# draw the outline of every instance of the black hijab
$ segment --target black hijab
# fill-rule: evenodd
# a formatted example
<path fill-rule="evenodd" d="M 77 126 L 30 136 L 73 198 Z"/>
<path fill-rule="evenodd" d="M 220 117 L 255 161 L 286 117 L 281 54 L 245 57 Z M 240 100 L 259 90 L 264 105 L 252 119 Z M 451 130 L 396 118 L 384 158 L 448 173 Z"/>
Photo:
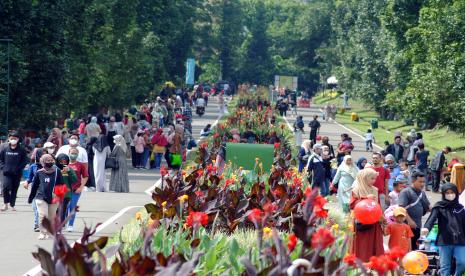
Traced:
<path fill-rule="evenodd" d="M 455 208 L 453 209 L 459 208 L 463 208 L 463 207 L 459 202 L 459 193 L 456 185 L 449 183 L 447 183 L 443 185 L 441 190 L 442 194 L 442 200 L 437 202 L 434 207 L 434 208 L 438 207 L 439 208 Z M 456 195 L 454 200 L 452 201 L 445 199 L 445 194 L 447 190 L 452 190 L 455 194 Z"/>
<path fill-rule="evenodd" d="M 103 151 L 105 147 L 109 146 L 107 137 L 106 136 L 106 135 L 101 134 L 97 139 L 93 145 L 93 146 L 97 151 L 101 152 Z"/>
<path fill-rule="evenodd" d="M 67 161 L 66 164 L 68 165 L 70 161 L 68 156 L 69 155 L 61 153 L 63 154 L 59 154 L 56 158 L 56 166 L 61 170 L 63 170 L 64 166 L 61 163 L 62 160 L 66 160 Z"/>

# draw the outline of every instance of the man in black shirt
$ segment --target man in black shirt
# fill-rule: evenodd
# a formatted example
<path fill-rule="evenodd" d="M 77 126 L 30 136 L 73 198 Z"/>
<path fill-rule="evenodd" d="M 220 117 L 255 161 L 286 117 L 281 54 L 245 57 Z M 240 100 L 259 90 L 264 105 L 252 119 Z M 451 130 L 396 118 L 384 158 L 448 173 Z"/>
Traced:
<path fill-rule="evenodd" d="M 316 144 L 316 141 L 317 135 L 321 126 L 320 122 L 316 119 L 318 119 L 318 117 L 316 114 L 313 118 L 313 122 L 312 120 L 309 124 L 310 129 L 311 128 L 310 132 L 310 136 L 309 139 L 312 140 L 313 144 Z"/>
<path fill-rule="evenodd" d="M 3 147 L 0 153 L 0 168 L 3 172 L 3 190 L 4 204 L 0 211 L 5 211 L 8 209 L 8 205 L 12 208 L 13 212 L 17 210 L 14 208 L 16 200 L 17 193 L 20 183 L 22 172 L 27 163 L 27 155 L 25 151 L 19 144 L 19 134 L 15 131 L 9 135 L 9 146 Z"/>

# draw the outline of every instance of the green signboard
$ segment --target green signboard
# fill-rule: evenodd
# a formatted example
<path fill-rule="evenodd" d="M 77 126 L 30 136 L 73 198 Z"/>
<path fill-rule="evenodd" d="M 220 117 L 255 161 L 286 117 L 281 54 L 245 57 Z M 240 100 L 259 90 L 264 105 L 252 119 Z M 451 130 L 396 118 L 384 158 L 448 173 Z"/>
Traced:
<path fill-rule="evenodd" d="M 232 165 L 238 167 L 242 167 L 246 170 L 253 170 L 256 164 L 255 158 L 259 158 L 261 163 L 263 163 L 263 168 L 265 171 L 269 171 L 273 163 L 274 157 L 274 146 L 266 144 L 256 144 L 234 143 L 226 143 L 226 160 L 227 162 L 231 161 Z"/>

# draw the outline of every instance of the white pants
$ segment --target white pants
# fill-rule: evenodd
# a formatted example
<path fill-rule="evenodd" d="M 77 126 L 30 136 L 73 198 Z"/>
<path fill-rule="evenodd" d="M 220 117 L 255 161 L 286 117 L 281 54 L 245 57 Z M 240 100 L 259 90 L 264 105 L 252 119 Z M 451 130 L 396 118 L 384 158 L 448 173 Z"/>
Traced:
<path fill-rule="evenodd" d="M 56 214 L 58 207 L 58 203 L 53 204 L 49 204 L 45 201 L 38 199 L 35 200 L 37 207 L 37 208 L 39 215 L 39 222 L 40 232 L 43 234 L 47 234 L 47 230 L 43 227 L 43 219 L 46 218 L 50 221 L 52 225 L 53 225 Z"/>

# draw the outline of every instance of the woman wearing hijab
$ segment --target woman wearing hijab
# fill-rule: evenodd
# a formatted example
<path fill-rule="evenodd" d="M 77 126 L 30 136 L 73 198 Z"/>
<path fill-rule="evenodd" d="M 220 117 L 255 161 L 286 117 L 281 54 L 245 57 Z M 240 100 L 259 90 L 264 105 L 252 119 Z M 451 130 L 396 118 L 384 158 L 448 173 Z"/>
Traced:
<path fill-rule="evenodd" d="M 457 187 L 458 193 L 462 193 L 464 191 L 465 185 L 464 186 L 465 178 L 465 168 L 464 164 L 461 163 L 457 163 L 453 165 L 451 172 L 451 176 L 450 183 L 455 184 Z"/>
<path fill-rule="evenodd" d="M 358 169 L 353 163 L 352 158 L 349 154 L 343 157 L 343 161 L 338 168 L 335 176 L 333 180 L 333 184 L 337 187 L 337 196 L 340 203 L 345 214 L 350 212 L 349 203 L 353 184 L 356 178 L 358 173 Z"/>
<path fill-rule="evenodd" d="M 357 164 L 356 164 L 358 169 L 361 170 L 363 170 L 368 161 L 367 160 L 365 157 L 362 157 L 358 159 Z"/>
<path fill-rule="evenodd" d="M 110 147 L 107 140 L 106 136 L 102 134 L 96 140 L 92 148 L 94 154 L 93 165 L 93 172 L 95 176 L 96 190 L 98 192 L 106 192 L 105 185 L 105 162 L 107 158 L 111 153 Z"/>
<path fill-rule="evenodd" d="M 59 204 L 54 198 L 54 190 L 55 186 L 62 185 L 64 184 L 61 172 L 58 168 L 54 167 L 54 160 L 52 156 L 48 154 L 44 154 L 40 159 L 43 168 L 38 170 L 33 180 L 31 191 L 28 200 L 29 205 L 35 199 L 39 216 L 39 220 L 40 234 L 38 238 L 40 240 L 48 238 L 48 234 L 46 229 L 43 225 L 43 219 L 46 218 L 50 221 L 54 221 Z"/>
<path fill-rule="evenodd" d="M 376 222 L 375 224 L 367 225 L 355 222 L 353 239 L 350 251 L 359 259 L 364 262 L 368 262 L 371 256 L 378 256 L 384 254 L 383 241 L 383 233 L 380 222 Z M 373 186 L 378 175 L 376 171 L 370 168 L 366 168 L 358 172 L 353 187 L 349 206 L 352 211 L 360 201 L 364 199 L 371 199 L 378 202 L 378 189 Z"/>
<path fill-rule="evenodd" d="M 67 209 L 72 197 L 72 184 L 77 181 L 77 175 L 73 170 L 68 167 L 70 160 L 67 154 L 59 154 L 56 159 L 56 165 L 60 170 L 63 179 L 63 183 L 67 186 L 68 192 L 66 193 L 59 212 L 62 222 L 64 221 L 67 215 Z"/>
<path fill-rule="evenodd" d="M 442 186 L 442 200 L 436 203 L 432 210 L 430 215 L 426 222 L 421 234 L 426 236 L 437 221 L 438 224 L 438 233 L 436 241 L 436 245 L 439 247 L 440 263 L 440 276 L 451 275 L 451 271 L 452 259 L 454 258 L 456 263 L 455 276 L 461 276 L 465 271 L 465 211 L 464 206 L 459 203 L 459 193 L 456 185 L 449 183 L 447 183 Z"/>
<path fill-rule="evenodd" d="M 102 131 L 100 126 L 99 126 L 97 117 L 93 116 L 95 117 L 92 117 L 90 123 L 86 125 L 85 130 L 87 134 L 88 139 L 90 139 L 92 137 L 98 137 Z"/>
<path fill-rule="evenodd" d="M 118 169 L 112 168 L 111 172 L 110 185 L 110 190 L 116 192 L 122 192 L 129 193 L 129 183 L 127 166 L 126 159 L 126 154 L 127 148 L 126 143 L 123 136 L 117 134 L 114 138 L 115 147 L 111 153 L 111 156 L 116 158 L 118 165 Z"/>
<path fill-rule="evenodd" d="M 89 178 L 86 184 L 86 187 L 90 189 L 88 190 L 94 191 L 96 190 L 96 186 L 94 170 L 94 157 L 95 155 L 93 149 L 93 145 L 97 142 L 97 138 L 95 137 L 91 137 L 88 143 L 86 144 L 85 149 L 87 153 L 88 161 L 87 166 L 88 164 L 88 172 Z"/>
<path fill-rule="evenodd" d="M 61 130 L 58 128 L 53 128 L 50 135 L 47 140 L 47 142 L 50 142 L 54 144 L 55 145 L 55 149 L 54 153 L 56 153 L 59 148 L 63 145 L 63 139 L 61 134 Z"/>
<path fill-rule="evenodd" d="M 304 140 L 299 151 L 298 157 L 299 161 L 299 166 L 298 170 L 300 173 L 304 169 L 307 164 L 309 156 L 311 156 L 311 140 Z"/>

